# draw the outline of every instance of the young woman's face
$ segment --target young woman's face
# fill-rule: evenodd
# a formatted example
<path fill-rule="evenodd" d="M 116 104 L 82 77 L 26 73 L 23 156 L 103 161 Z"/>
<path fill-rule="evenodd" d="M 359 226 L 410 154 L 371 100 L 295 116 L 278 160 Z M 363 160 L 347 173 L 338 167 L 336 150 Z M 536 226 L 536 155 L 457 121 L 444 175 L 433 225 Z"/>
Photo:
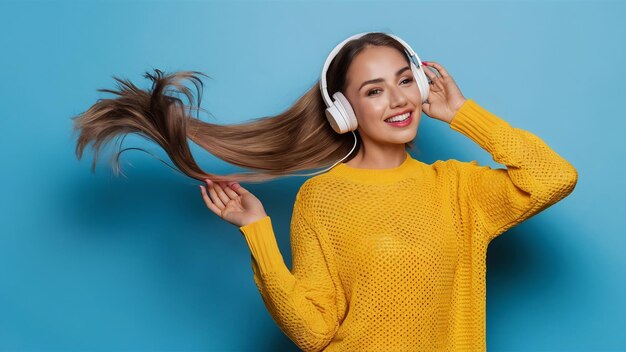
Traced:
<path fill-rule="evenodd" d="M 383 147 L 388 144 L 403 144 L 409 142 L 415 138 L 421 115 L 421 94 L 409 65 L 404 54 L 393 48 L 385 46 L 368 46 L 359 53 L 353 60 L 347 72 L 346 90 L 344 94 L 350 103 L 356 115 L 358 124 L 358 131 L 365 145 L 373 143 Z M 395 126 L 384 120 L 393 116 L 404 113 L 406 111 L 411 111 L 410 122 L 407 126 Z M 372 83 L 367 81 L 381 79 Z"/>

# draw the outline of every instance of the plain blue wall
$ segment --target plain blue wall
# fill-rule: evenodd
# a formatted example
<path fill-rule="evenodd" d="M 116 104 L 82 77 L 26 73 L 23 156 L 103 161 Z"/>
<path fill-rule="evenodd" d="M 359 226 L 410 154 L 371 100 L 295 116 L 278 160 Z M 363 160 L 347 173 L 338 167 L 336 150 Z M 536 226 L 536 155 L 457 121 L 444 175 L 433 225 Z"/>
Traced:
<path fill-rule="evenodd" d="M 298 2 L 185 2 L 175 1 L 97 2 L 42 1 L 4 2 L 0 3 L 0 124 L 1 128 L 0 349 L 6 351 L 65 350 L 104 350 L 297 351 L 295 345 L 281 332 L 268 313 L 253 282 L 249 248 L 236 227 L 225 222 L 204 207 L 196 181 L 173 171 L 145 152 L 124 152 L 121 163 L 128 178 L 113 177 L 106 150 L 92 175 L 90 150 L 80 162 L 76 160 L 70 119 L 106 95 L 95 90 L 114 87 L 113 74 L 146 87 L 142 74 L 154 67 L 167 71 L 200 70 L 214 78 L 207 81 L 202 103 L 218 123 L 234 123 L 282 112 L 315 83 L 328 51 L 347 36 L 364 31 L 389 31 L 408 41 L 423 60 L 437 61 L 446 67 L 465 95 L 515 126 L 535 133 L 577 168 L 580 180 L 571 196 L 492 241 L 488 257 L 487 332 L 488 350 L 558 351 L 626 350 L 625 270 L 624 133 L 626 4 L 622 2 Z M 451 158 L 499 167 L 487 152 L 443 123 L 423 116 L 414 157 L 427 162 Z M 272 219 L 285 260 L 291 265 L 288 227 L 295 194 L 305 178 L 292 177 L 247 187 L 262 200 Z M 203 168 L 219 173 L 242 171 L 194 147 L 193 151 Z M 128 136 L 123 147 L 144 147 L 169 162 L 163 150 L 139 137 Z"/>

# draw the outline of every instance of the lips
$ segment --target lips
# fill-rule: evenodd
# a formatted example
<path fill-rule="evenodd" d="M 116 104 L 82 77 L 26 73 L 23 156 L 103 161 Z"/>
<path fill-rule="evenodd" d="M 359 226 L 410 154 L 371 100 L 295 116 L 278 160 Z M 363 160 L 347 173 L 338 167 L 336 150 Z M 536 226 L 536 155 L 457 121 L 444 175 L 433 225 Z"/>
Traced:
<path fill-rule="evenodd" d="M 391 126 L 396 127 L 403 128 L 408 126 L 412 124 L 413 118 L 413 113 L 410 113 L 408 118 L 405 118 L 407 119 L 401 121 L 395 122 L 383 121 L 387 124 Z"/>
<path fill-rule="evenodd" d="M 387 117 L 383 120 L 387 120 L 394 117 L 408 113 L 412 112 L 412 110 L 411 109 L 407 109 L 403 111 Z"/>

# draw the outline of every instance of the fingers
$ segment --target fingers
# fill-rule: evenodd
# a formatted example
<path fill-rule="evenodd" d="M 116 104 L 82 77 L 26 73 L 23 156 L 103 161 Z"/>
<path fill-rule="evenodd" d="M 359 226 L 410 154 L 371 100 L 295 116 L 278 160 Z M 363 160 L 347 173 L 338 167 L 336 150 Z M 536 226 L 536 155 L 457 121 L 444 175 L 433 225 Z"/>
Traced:
<path fill-rule="evenodd" d="M 202 195 L 205 202 L 205 203 L 209 209 L 219 216 L 221 216 L 221 209 L 214 205 L 208 195 L 205 187 L 201 185 L 200 186 Z"/>
<path fill-rule="evenodd" d="M 224 209 L 229 202 L 233 199 L 237 198 L 239 195 L 226 186 L 224 182 L 215 182 L 208 179 L 204 179 L 208 186 L 209 193 L 214 204 L 220 209 Z M 224 191 L 227 189 L 229 191 Z"/>
<path fill-rule="evenodd" d="M 236 182 L 215 182 L 205 178 L 206 187 L 200 184 L 200 186 L 204 200 L 208 207 L 219 215 L 230 201 L 248 192 Z"/>
<path fill-rule="evenodd" d="M 213 183 L 213 188 L 216 193 L 218 197 L 222 202 L 225 206 L 231 199 L 231 197 L 225 193 L 224 189 L 228 187 L 223 183 L 225 182 L 214 182 L 210 180 L 207 181 L 210 181 L 212 185 Z"/>
<path fill-rule="evenodd" d="M 239 193 L 238 195 L 231 187 L 235 187 L 234 185 L 229 187 L 228 185 L 227 185 L 223 187 L 225 193 L 232 199 L 239 197 Z"/>
<path fill-rule="evenodd" d="M 233 190 L 239 195 L 243 195 L 249 192 L 238 183 L 234 183 L 232 186 Z"/>
<path fill-rule="evenodd" d="M 437 63 L 432 61 L 428 61 L 427 63 L 421 62 L 425 65 L 429 67 L 434 67 L 440 73 L 442 77 L 448 77 L 449 75 L 447 71 L 441 65 Z"/>
<path fill-rule="evenodd" d="M 200 185 L 205 202 L 213 206 L 220 211 L 225 208 L 226 204 L 231 200 L 234 199 L 247 192 L 247 191 L 236 182 L 231 182 L 227 184 L 224 182 L 214 182 L 209 179 L 205 179 L 207 187 Z M 230 184 L 230 187 L 227 185 Z"/>
<path fill-rule="evenodd" d="M 208 186 L 207 187 L 208 192 L 210 196 L 210 198 L 214 205 L 220 209 L 221 210 L 225 208 L 224 204 L 218 196 L 214 188 L 214 183 L 209 180 L 205 180 Z"/>
<path fill-rule="evenodd" d="M 429 78 L 429 84 L 434 84 L 438 77 L 432 70 L 427 67 L 424 67 L 423 70 L 428 78 Z"/>

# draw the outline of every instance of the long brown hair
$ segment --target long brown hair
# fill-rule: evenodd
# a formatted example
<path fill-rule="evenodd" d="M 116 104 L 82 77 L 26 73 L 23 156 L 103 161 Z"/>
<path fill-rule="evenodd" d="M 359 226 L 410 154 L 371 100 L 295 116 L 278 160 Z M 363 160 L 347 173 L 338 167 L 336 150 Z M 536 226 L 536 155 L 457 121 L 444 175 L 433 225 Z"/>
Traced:
<path fill-rule="evenodd" d="M 76 148 L 76 156 L 80 160 L 87 145 L 93 142 L 94 156 L 91 169 L 94 173 L 100 148 L 114 137 L 130 133 L 137 133 L 160 145 L 181 172 L 200 181 L 206 178 L 219 182 L 226 181 L 255 182 L 272 179 L 298 171 L 329 167 L 348 154 L 354 145 L 353 133 L 337 134 L 324 116 L 326 107 L 321 94 L 318 81 L 287 110 L 277 115 L 257 118 L 245 123 L 229 125 L 213 124 L 192 116 L 193 111 L 203 111 L 200 107 L 203 83 L 200 77 L 210 77 L 198 71 L 180 71 L 168 75 L 156 68 L 154 74 L 146 72 L 144 76 L 152 81 L 151 89 L 142 90 L 127 80 L 114 77 L 118 84 L 118 90 L 97 89 L 117 96 L 113 98 L 100 99 L 86 111 L 72 118 L 74 122 L 73 132 L 79 131 Z M 353 59 L 368 45 L 393 47 L 400 51 L 408 62 L 402 44 L 383 32 L 372 32 L 347 43 L 332 61 L 327 72 L 328 91 L 331 96 L 337 91 L 345 91 L 346 73 Z M 191 153 L 187 138 L 215 156 L 229 163 L 253 170 L 253 172 L 219 175 L 205 172 L 198 166 Z M 118 150 L 112 158 L 115 174 L 119 173 L 119 157 L 122 151 Z M 357 137 L 357 147 L 345 160 L 349 160 L 356 155 L 362 144 L 358 131 L 354 131 Z M 196 98 L 190 88 L 183 83 L 186 79 L 195 86 Z M 414 149 L 413 140 L 405 144 L 405 148 Z M 184 103 L 179 96 L 183 97 L 188 104 Z"/>

